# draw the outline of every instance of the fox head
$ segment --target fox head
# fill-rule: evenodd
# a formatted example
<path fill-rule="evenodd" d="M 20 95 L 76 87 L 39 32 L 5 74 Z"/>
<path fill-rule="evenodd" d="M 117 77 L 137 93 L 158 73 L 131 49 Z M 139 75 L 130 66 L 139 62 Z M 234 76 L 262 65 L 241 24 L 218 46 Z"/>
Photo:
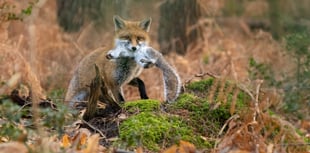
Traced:
<path fill-rule="evenodd" d="M 134 53 L 140 49 L 141 47 L 148 46 L 150 39 L 149 33 L 150 27 L 152 20 L 151 18 L 148 18 L 141 21 L 127 21 L 116 15 L 113 18 L 115 29 L 115 47 L 113 50 L 108 52 L 107 57 L 108 59 L 112 59 L 120 57 L 134 57 Z M 120 54 L 124 54 L 125 55 L 120 55 Z"/>

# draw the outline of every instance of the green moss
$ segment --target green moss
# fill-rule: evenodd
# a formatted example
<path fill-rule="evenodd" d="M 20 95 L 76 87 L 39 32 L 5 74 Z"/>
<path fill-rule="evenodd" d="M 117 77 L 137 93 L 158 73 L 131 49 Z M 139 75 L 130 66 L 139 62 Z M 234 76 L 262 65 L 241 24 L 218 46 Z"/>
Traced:
<path fill-rule="evenodd" d="M 224 93 L 224 97 L 219 98 L 220 85 L 221 81 L 213 94 L 211 103 L 208 98 L 210 93 L 209 92 L 214 82 L 215 82 L 213 78 L 190 83 L 190 84 L 186 86 L 186 93 L 181 94 L 175 103 L 171 104 L 168 108 L 168 111 L 176 113 L 187 119 L 183 121 L 189 126 L 191 126 L 196 134 L 206 137 L 216 137 L 219 131 L 226 121 L 231 116 L 230 111 L 231 106 L 235 90 L 237 87 L 232 83 L 228 81 L 225 82 L 225 86 L 221 94 L 222 97 Z M 247 103 L 250 98 L 247 94 L 240 90 L 239 91 L 235 104 L 235 113 L 240 113 L 246 109 Z M 214 142 L 210 141 L 208 143 L 210 148 L 214 147 L 212 146 Z M 221 103 L 218 107 L 214 109 L 213 108 L 216 103 Z M 223 105 L 222 100 L 226 98 L 226 103 Z M 227 92 L 229 87 L 231 91 Z"/>
<path fill-rule="evenodd" d="M 227 81 L 221 80 L 216 81 L 212 78 L 210 79 L 194 82 L 186 86 L 186 92 L 180 95 L 176 102 L 169 104 L 165 104 L 166 113 L 159 111 L 161 103 L 156 100 L 141 100 L 125 103 L 124 108 L 128 113 L 129 117 L 120 124 L 120 140 L 115 144 L 132 150 L 138 146 L 142 146 L 148 151 L 158 152 L 159 150 L 177 143 L 181 140 L 192 142 L 198 149 L 210 149 L 214 147 L 215 142 L 214 140 L 225 123 L 231 116 L 230 110 L 234 103 L 234 113 L 241 116 L 250 113 L 246 112 L 251 110 L 247 108 L 251 105 L 251 99 L 246 92 L 237 87 L 235 83 Z M 267 138 L 271 140 L 279 134 L 281 128 L 267 125 L 265 131 L 273 131 Z M 288 137 L 284 143 L 288 143 L 291 137 Z M 207 138 L 207 141 L 202 139 L 202 137 Z M 218 85 L 212 85 L 217 81 Z M 308 142 L 309 138 L 304 140 Z M 226 85 L 223 87 L 220 85 Z"/>
<path fill-rule="evenodd" d="M 186 86 L 188 93 L 191 93 L 200 98 L 205 98 L 205 99 L 201 101 L 206 101 L 206 100 L 210 93 L 211 88 L 213 85 L 215 79 L 214 78 L 210 78 L 208 79 L 195 82 L 194 82 Z M 233 100 L 234 91 L 238 88 L 235 84 L 231 82 L 226 80 L 225 82 L 225 86 L 222 92 L 223 93 L 219 93 L 220 91 L 221 82 L 222 80 L 221 79 L 219 83 L 216 88 L 217 89 L 211 89 L 216 91 L 213 94 L 212 92 L 213 96 L 212 102 L 217 102 L 221 103 L 225 98 L 226 100 L 226 107 L 229 107 Z M 250 96 L 248 96 L 248 94 L 239 89 L 239 92 L 237 96 L 236 103 L 236 110 L 242 109 L 246 107 L 248 102 L 251 100 Z M 224 97 L 219 97 L 220 94 L 225 94 L 224 95 Z M 229 87 L 231 91 L 227 92 L 227 91 Z"/>
<path fill-rule="evenodd" d="M 270 116 L 274 116 L 276 114 L 273 110 L 269 109 L 267 111 Z"/>
<path fill-rule="evenodd" d="M 251 99 L 249 95 L 241 91 L 238 95 L 237 98 L 236 102 L 237 108 L 240 107 L 238 108 L 243 108 L 247 106 L 246 103 L 251 101 Z"/>
<path fill-rule="evenodd" d="M 130 101 L 125 103 L 123 108 L 130 113 L 140 112 L 144 112 L 157 111 L 160 109 L 160 103 L 161 105 L 160 101 L 156 100 L 148 99 L 144 99 L 142 100 Z"/>
<path fill-rule="evenodd" d="M 307 145 L 308 144 L 310 143 L 310 138 L 308 137 L 304 137 L 304 141 Z"/>
<path fill-rule="evenodd" d="M 192 127 L 193 127 L 194 130 L 200 134 L 203 133 L 208 133 L 206 132 L 210 129 L 206 129 L 204 125 L 209 125 L 214 123 L 210 122 L 209 123 L 208 114 L 210 113 L 209 108 L 210 110 L 210 104 L 203 98 L 187 93 L 183 93 L 185 94 L 181 94 L 175 103 L 171 104 L 170 108 L 169 108 L 171 112 L 177 112 L 178 114 L 185 115 L 184 118 L 186 118 L 186 124 Z M 203 126 L 201 125 L 204 124 Z"/>
<path fill-rule="evenodd" d="M 176 109 L 186 109 L 192 111 L 194 111 L 201 108 L 198 107 L 200 107 L 199 105 L 201 100 L 200 98 L 192 94 L 186 93 L 182 94 L 178 97 L 178 98 L 176 102 L 171 105 Z"/>
<path fill-rule="evenodd" d="M 26 111 L 20 110 L 20 106 L 17 105 L 12 102 L 8 99 L 1 99 L 0 108 L 0 115 L 4 122 L 0 124 L 0 137 L 4 137 L 9 139 L 10 140 L 15 140 L 17 139 L 23 134 L 23 130 L 20 125 L 15 123 L 21 123 L 21 117 L 27 113 Z M 5 98 L 7 97 L 2 97 Z"/>
<path fill-rule="evenodd" d="M 215 121 L 221 125 L 231 116 L 228 108 L 224 106 L 219 106 L 219 108 L 215 109 L 210 111 L 209 113 L 210 119 L 211 117 L 213 121 Z"/>
<path fill-rule="evenodd" d="M 186 93 L 185 93 L 183 94 L 182 94 L 178 97 L 177 102 L 177 106 L 181 106 L 179 107 L 183 108 L 188 106 L 188 104 L 192 104 L 196 99 L 197 101 L 197 97 L 194 96 L 194 95 Z"/>
<path fill-rule="evenodd" d="M 191 83 L 185 87 L 187 88 L 194 91 L 208 91 L 209 87 L 210 88 L 214 81 L 214 79 L 208 79 L 204 80 Z"/>
<path fill-rule="evenodd" d="M 208 138 L 212 138 L 217 137 L 219 131 L 226 121 L 230 116 L 230 109 L 234 94 L 233 90 L 228 93 L 225 92 L 232 84 L 234 89 L 236 86 L 229 82 L 225 82 L 224 95 L 227 101 L 226 104 L 221 104 L 215 109 L 211 109 L 216 102 L 221 103 L 219 96 L 219 86 L 215 90 L 212 102 L 208 101 L 208 92 L 214 83 L 214 79 L 208 79 L 197 82 L 194 82 L 186 86 L 186 93 L 181 94 L 175 102 L 170 104 L 166 104 L 165 108 L 168 113 L 159 112 L 161 103 L 156 100 L 141 100 L 130 102 L 126 102 L 124 105 L 124 109 L 128 112 L 130 117 L 121 123 L 120 128 L 120 141 L 116 143 L 121 147 L 125 147 L 131 149 L 135 148 L 138 146 L 142 146 L 151 151 L 157 151 L 164 148 L 163 147 L 178 143 L 180 139 L 193 143 L 198 148 L 213 148 L 216 141 L 209 140 L 207 141 L 202 139 L 201 136 Z M 245 108 L 246 104 L 245 101 L 249 97 L 241 91 L 237 94 L 236 107 L 236 112 L 241 108 Z"/>
<path fill-rule="evenodd" d="M 166 116 L 162 114 L 157 114 L 150 112 L 143 112 L 132 116 L 125 120 L 120 126 L 120 140 L 119 145 L 124 146 L 128 148 L 135 148 L 141 145 L 149 150 L 153 151 L 157 151 L 164 146 L 174 144 L 180 140 L 193 141 L 197 141 L 197 136 L 193 135 L 193 132 L 190 127 L 183 123 L 181 119 L 177 117 L 172 117 Z M 203 140 L 198 140 L 201 141 Z"/>
<path fill-rule="evenodd" d="M 183 121 L 189 126 L 191 126 L 196 134 L 199 135 L 207 137 L 216 136 L 224 122 L 230 117 L 229 109 L 225 106 L 220 106 L 219 108 L 212 110 L 210 110 L 210 103 L 203 97 L 199 97 L 192 94 L 186 93 L 180 95 L 176 102 L 168 106 L 168 111 L 172 112 L 176 112 L 178 114 L 184 115 L 184 112 L 186 112 L 186 116 L 183 116 L 187 119 Z M 214 144 L 214 142 L 210 141 L 209 141 L 202 146 L 207 147 L 213 148 L 212 144 Z M 194 145 L 199 146 L 199 143 Z"/>
<path fill-rule="evenodd" d="M 65 89 L 61 88 L 57 89 L 55 89 L 50 91 L 49 93 L 48 91 L 47 97 L 53 101 L 53 102 L 58 103 L 63 103 L 63 97 L 65 97 Z"/>

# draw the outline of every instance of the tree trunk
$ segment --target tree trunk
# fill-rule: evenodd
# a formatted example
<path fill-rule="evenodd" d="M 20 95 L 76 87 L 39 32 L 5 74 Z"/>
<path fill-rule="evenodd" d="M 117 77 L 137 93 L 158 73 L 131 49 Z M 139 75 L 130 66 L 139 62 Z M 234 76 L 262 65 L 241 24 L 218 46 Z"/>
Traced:
<path fill-rule="evenodd" d="M 163 54 L 166 54 L 172 51 L 176 51 L 177 53 L 182 55 L 186 54 L 189 44 L 196 43 L 199 38 L 203 38 L 201 30 L 202 30 L 201 26 L 199 25 L 198 21 L 202 15 L 202 12 L 198 0 L 166 0 L 160 7 L 160 16 L 158 34 L 158 41 L 160 45 L 160 49 Z"/>

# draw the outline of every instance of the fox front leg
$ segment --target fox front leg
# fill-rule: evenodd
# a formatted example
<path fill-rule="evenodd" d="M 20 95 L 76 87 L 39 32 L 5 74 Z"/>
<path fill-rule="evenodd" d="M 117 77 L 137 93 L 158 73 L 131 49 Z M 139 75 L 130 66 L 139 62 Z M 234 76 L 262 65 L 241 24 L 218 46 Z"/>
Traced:
<path fill-rule="evenodd" d="M 135 78 L 129 82 L 129 86 L 130 85 L 137 87 L 138 87 L 141 99 L 149 99 L 147 95 L 144 82 L 139 78 L 137 77 Z"/>

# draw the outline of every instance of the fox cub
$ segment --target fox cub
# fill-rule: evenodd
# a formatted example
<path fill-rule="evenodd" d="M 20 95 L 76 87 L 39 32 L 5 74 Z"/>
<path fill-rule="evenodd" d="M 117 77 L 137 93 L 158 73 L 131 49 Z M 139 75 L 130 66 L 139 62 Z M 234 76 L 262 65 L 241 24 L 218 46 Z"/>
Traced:
<path fill-rule="evenodd" d="M 111 57 L 118 58 L 132 57 L 141 67 L 148 68 L 154 65 L 159 68 L 162 72 L 163 73 L 164 85 L 164 92 L 165 100 L 169 102 L 171 102 L 175 101 L 177 97 L 178 97 L 181 90 L 182 84 L 179 76 L 175 69 L 166 61 L 161 53 L 151 47 L 147 46 L 142 46 L 140 49 L 134 52 L 129 52 L 125 50 L 117 49 L 109 51 L 108 53 Z"/>
<path fill-rule="evenodd" d="M 99 48 L 92 52 L 83 59 L 79 64 L 75 70 L 74 74 L 69 84 L 68 90 L 66 94 L 65 101 L 69 103 L 69 106 L 74 106 L 75 103 L 81 101 L 87 101 L 90 93 L 89 84 L 90 86 L 91 81 L 95 76 L 95 63 L 99 68 L 104 82 L 106 86 L 110 91 L 111 96 L 118 102 L 124 101 L 122 90 L 122 85 L 128 84 L 139 87 L 140 97 L 143 99 L 147 99 L 148 97 L 146 93 L 144 84 L 142 80 L 138 78 L 144 67 L 139 66 L 134 59 L 135 58 L 125 56 L 120 58 L 115 58 L 108 54 L 108 50 L 103 48 Z M 127 21 L 122 19 L 118 16 L 114 16 L 113 19 L 115 27 L 115 32 L 114 47 L 112 47 L 112 50 L 123 50 L 127 52 L 134 52 L 138 50 L 143 46 L 148 46 L 150 41 L 149 31 L 152 19 L 150 18 L 140 21 Z"/>

